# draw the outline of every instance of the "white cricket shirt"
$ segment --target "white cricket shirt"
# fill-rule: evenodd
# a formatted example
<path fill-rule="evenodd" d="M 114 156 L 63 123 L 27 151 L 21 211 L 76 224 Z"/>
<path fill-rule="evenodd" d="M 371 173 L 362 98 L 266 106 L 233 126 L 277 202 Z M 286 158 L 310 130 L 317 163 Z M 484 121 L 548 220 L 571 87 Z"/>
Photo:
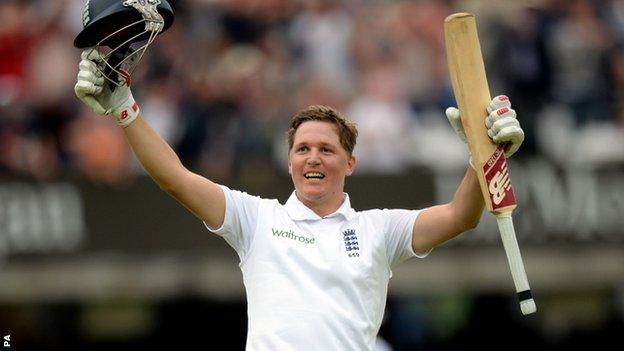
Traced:
<path fill-rule="evenodd" d="M 294 192 L 283 206 L 276 200 L 263 199 L 222 186 L 225 196 L 225 218 L 222 227 L 211 231 L 223 237 L 238 253 L 248 302 L 248 321 L 247 350 L 340 350 L 374 350 L 375 339 L 381 324 L 386 301 L 388 283 L 391 276 L 391 267 L 413 256 L 423 257 L 429 254 L 415 255 L 411 243 L 413 225 L 419 211 L 392 209 L 356 211 L 351 208 L 347 193 L 342 206 L 334 213 L 322 218 L 298 200 Z"/>

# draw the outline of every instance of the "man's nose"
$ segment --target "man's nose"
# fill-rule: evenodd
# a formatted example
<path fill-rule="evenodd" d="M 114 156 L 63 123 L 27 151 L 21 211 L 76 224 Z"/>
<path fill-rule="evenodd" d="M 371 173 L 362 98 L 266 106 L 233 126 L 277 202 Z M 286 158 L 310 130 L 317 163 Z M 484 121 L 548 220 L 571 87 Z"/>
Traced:
<path fill-rule="evenodd" d="M 307 162 L 308 165 L 316 165 L 320 164 L 320 155 L 318 151 L 312 150 L 309 155 Z"/>

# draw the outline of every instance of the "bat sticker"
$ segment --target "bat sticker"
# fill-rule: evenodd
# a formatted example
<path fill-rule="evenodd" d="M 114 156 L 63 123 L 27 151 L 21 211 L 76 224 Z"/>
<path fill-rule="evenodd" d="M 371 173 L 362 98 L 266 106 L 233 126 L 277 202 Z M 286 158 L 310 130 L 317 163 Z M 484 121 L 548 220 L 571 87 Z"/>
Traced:
<path fill-rule="evenodd" d="M 516 204 L 516 200 L 510 180 L 505 154 L 504 156 L 504 148 L 501 144 L 495 151 L 488 161 L 483 167 L 487 186 L 492 204 L 494 210 Z"/>

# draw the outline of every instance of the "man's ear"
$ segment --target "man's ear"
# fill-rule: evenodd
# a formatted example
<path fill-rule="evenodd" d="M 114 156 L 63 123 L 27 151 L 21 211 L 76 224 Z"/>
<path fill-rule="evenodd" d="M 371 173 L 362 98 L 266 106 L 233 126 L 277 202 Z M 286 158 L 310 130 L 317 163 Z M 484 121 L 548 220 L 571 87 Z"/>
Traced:
<path fill-rule="evenodd" d="M 351 155 L 349 158 L 347 166 L 347 170 L 346 175 L 349 176 L 354 172 L 357 161 L 356 160 L 355 155 L 351 154 Z"/>

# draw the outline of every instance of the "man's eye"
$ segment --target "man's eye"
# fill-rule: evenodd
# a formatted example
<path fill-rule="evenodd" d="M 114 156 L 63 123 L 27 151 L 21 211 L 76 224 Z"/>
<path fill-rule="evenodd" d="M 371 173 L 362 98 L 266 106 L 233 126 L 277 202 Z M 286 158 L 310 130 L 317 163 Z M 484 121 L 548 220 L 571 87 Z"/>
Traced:
<path fill-rule="evenodd" d="M 305 146 L 301 146 L 303 147 L 300 147 L 296 150 L 299 152 L 307 151 L 309 149 Z"/>
<path fill-rule="evenodd" d="M 323 148 L 320 150 L 324 153 L 331 153 L 332 151 L 332 150 L 327 148 Z"/>

